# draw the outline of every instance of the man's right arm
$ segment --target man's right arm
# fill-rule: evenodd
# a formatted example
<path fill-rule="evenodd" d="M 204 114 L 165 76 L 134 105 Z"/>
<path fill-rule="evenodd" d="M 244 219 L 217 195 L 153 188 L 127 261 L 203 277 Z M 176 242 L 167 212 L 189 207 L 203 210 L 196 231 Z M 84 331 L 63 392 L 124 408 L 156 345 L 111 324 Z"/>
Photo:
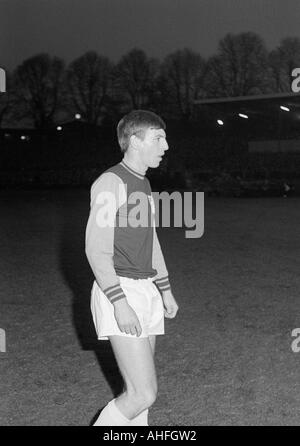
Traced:
<path fill-rule="evenodd" d="M 117 210 L 126 200 L 126 193 L 124 184 L 118 176 L 111 172 L 108 172 L 101 175 L 91 188 L 91 208 L 86 230 L 86 254 L 96 280 L 99 286 L 110 301 L 113 304 L 122 299 L 126 298 L 121 286 L 113 264 L 115 220 Z"/>

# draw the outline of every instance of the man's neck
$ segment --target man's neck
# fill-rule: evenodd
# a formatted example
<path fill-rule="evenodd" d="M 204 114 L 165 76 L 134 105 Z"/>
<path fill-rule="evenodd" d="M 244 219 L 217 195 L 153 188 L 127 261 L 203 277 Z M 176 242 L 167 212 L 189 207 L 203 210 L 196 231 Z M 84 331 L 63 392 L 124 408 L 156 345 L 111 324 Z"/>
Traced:
<path fill-rule="evenodd" d="M 140 160 L 135 159 L 131 156 L 130 156 L 126 153 L 125 152 L 123 159 L 124 163 L 126 164 L 132 169 L 141 175 L 145 175 L 148 168 L 141 163 Z"/>

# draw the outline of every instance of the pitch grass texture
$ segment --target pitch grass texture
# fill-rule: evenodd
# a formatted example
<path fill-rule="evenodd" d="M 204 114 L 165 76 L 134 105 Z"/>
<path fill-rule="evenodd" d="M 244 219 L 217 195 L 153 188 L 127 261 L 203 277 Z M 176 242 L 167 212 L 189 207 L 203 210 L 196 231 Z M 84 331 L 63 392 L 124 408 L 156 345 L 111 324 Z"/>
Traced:
<path fill-rule="evenodd" d="M 298 425 L 300 421 L 300 353 L 293 353 L 291 331 L 300 326 L 300 230 L 300 200 L 296 198 L 250 199 L 226 199 L 206 198 L 205 203 L 205 235 L 199 239 L 184 239 L 184 229 L 160 229 L 159 233 L 175 295 L 181 308 L 175 320 L 166 320 L 166 336 L 158 337 L 156 358 L 159 386 L 159 396 L 150 413 L 150 424 L 155 426 L 238 425 Z M 1 392 L 0 425 L 52 426 L 57 425 L 89 425 L 99 409 L 122 389 L 122 382 L 108 342 L 97 342 L 89 309 L 90 290 L 93 278 L 84 254 L 84 233 L 89 210 L 89 191 L 27 191 L 1 192 L 0 255 L 0 327 L 7 331 L 7 353 L 0 353 Z"/>

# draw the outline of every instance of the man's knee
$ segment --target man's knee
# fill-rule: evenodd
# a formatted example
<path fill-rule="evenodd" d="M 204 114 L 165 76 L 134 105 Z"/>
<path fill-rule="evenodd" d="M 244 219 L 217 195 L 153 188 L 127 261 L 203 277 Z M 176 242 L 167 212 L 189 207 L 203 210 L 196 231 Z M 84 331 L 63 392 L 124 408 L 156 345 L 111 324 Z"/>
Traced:
<path fill-rule="evenodd" d="M 133 397 L 136 401 L 137 405 L 138 406 L 140 410 L 144 410 L 152 406 L 154 403 L 157 397 L 157 385 L 158 384 L 154 383 L 150 385 L 146 385 L 142 388 L 136 388 L 134 391 Z"/>
<path fill-rule="evenodd" d="M 145 408 L 151 407 L 154 403 L 157 397 L 157 386 L 151 386 L 151 387 L 147 389 L 144 389 L 143 396 L 143 398 L 145 402 L 146 407 Z"/>

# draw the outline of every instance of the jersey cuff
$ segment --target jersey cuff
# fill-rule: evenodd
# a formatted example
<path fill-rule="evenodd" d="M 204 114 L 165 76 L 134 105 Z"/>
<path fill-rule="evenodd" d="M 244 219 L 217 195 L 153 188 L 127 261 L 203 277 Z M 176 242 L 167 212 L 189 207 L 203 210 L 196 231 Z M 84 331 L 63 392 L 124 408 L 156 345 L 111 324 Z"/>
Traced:
<path fill-rule="evenodd" d="M 118 301 L 118 300 L 126 298 L 126 297 L 120 285 L 118 284 L 107 288 L 104 290 L 103 291 L 106 296 L 112 304 Z"/>
<path fill-rule="evenodd" d="M 161 292 L 166 291 L 170 289 L 171 289 L 171 287 L 168 276 L 166 276 L 159 279 L 154 280 L 155 283 Z"/>

